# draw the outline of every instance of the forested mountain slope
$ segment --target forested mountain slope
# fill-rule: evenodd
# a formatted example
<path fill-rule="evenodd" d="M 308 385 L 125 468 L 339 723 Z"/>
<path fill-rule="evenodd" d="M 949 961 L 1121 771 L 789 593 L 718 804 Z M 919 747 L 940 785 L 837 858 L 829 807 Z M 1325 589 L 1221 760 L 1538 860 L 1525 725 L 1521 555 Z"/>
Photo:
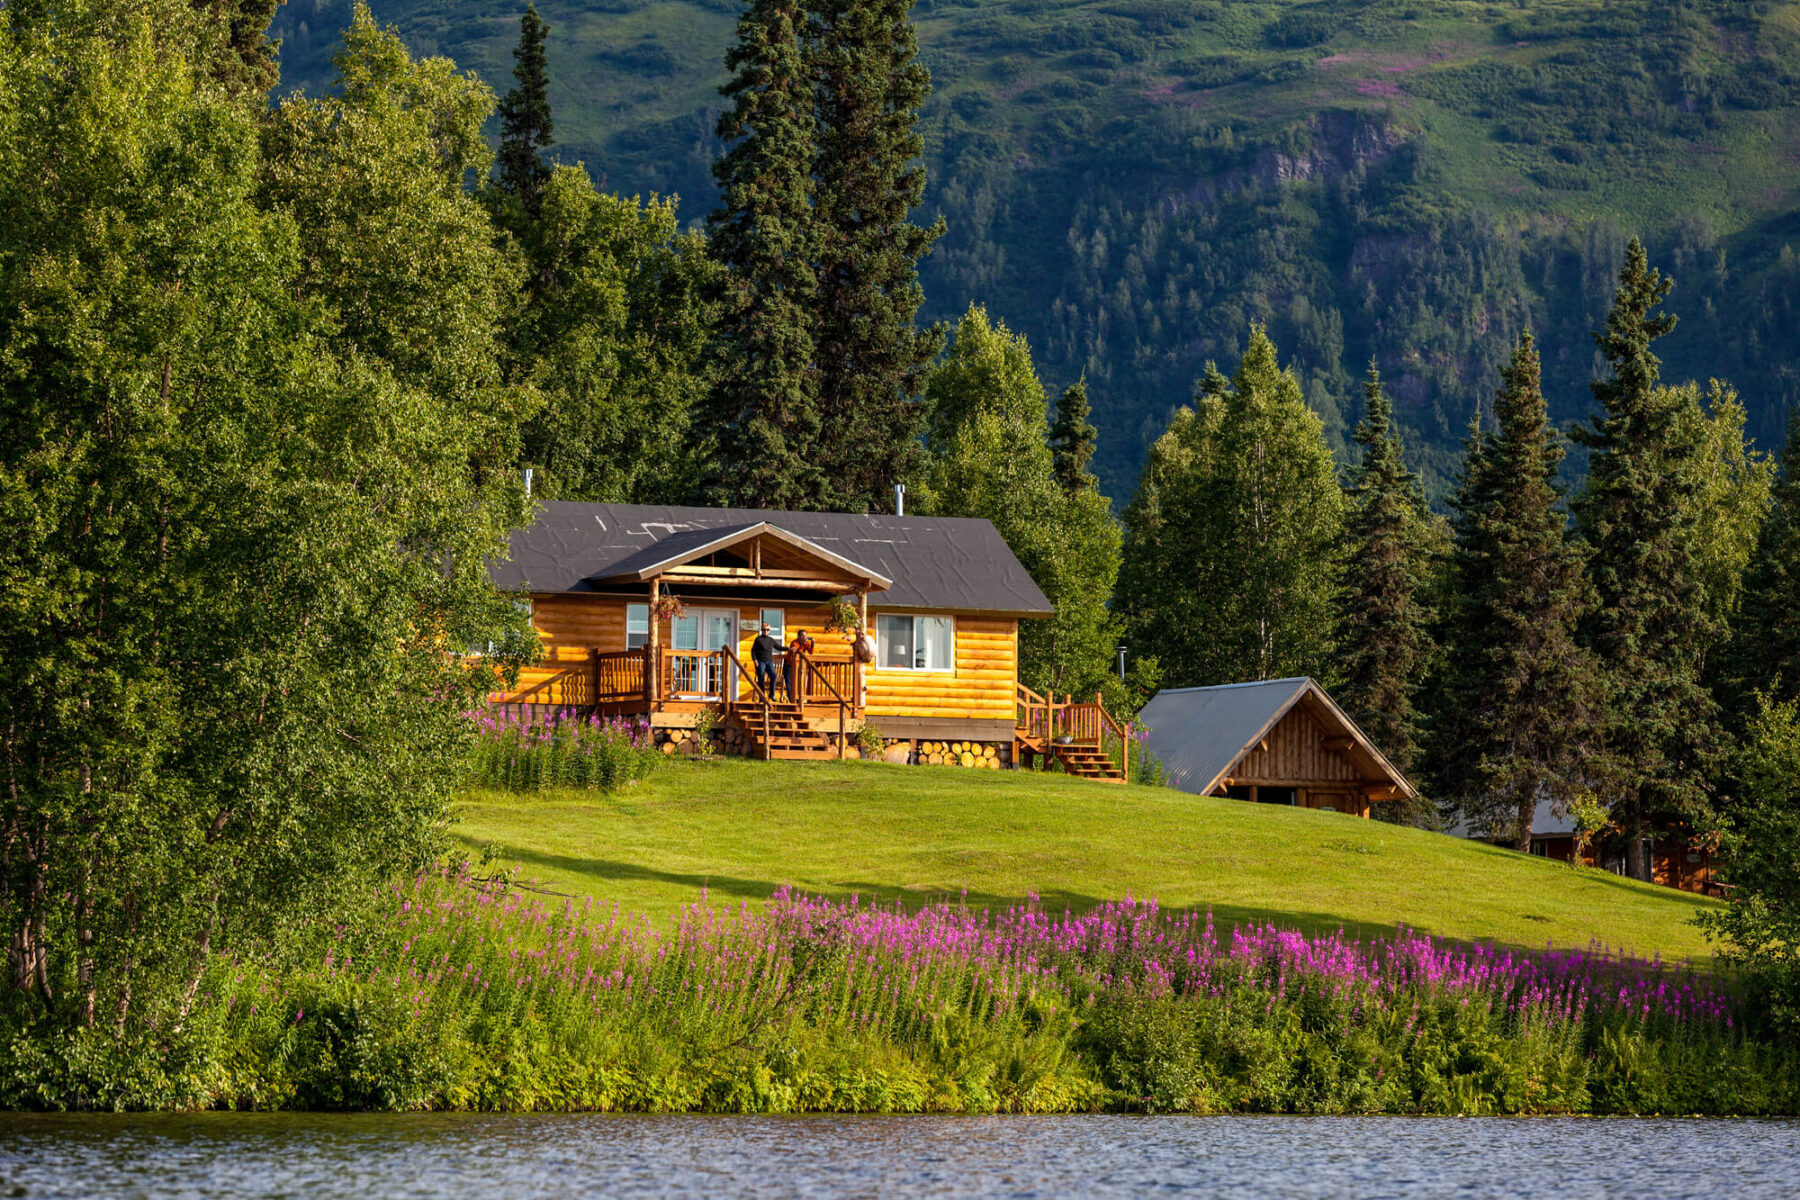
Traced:
<path fill-rule="evenodd" d="M 1759 444 L 1774 446 L 1800 379 L 1800 3 L 1789 0 L 1308 0 L 922 0 L 914 13 L 937 88 L 924 121 L 933 176 L 928 203 L 950 227 L 924 269 L 930 314 L 947 318 L 975 299 L 1029 337 L 1047 381 L 1059 385 L 1086 373 L 1102 438 L 1096 466 L 1114 496 L 1128 495 L 1144 451 L 1209 359 L 1236 361 L 1251 320 L 1265 321 L 1337 440 L 1357 417 L 1357 376 L 1377 358 L 1434 493 L 1446 484 L 1472 412 L 1493 393 L 1497 367 L 1522 325 L 1538 331 L 1553 418 L 1585 416 L 1595 356 L 1588 332 L 1603 318 L 1625 239 L 1639 231 L 1679 285 L 1671 303 L 1683 323 L 1660 347 L 1669 378 L 1728 377 L 1742 391 Z M 738 6 L 730 0 L 545 0 L 559 149 L 618 191 L 679 193 L 689 220 L 708 211 L 721 62 Z M 444 53 L 505 91 L 519 14 L 508 0 L 375 0 L 377 18 L 398 25 L 416 53 Z M 329 56 L 351 0 L 292 0 L 277 17 L 285 88 L 330 86 Z"/>

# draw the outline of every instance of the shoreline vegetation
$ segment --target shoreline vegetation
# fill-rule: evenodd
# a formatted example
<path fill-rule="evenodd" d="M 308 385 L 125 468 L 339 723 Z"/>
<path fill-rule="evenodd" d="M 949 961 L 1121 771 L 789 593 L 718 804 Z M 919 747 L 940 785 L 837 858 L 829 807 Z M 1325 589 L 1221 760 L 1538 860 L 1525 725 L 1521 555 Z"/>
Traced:
<path fill-rule="evenodd" d="M 691 905 L 666 924 L 585 900 L 536 894 L 510 874 L 478 875 L 466 864 L 382 889 L 359 920 L 318 931 L 293 970 L 219 961 L 183 1021 L 123 1041 L 88 1032 L 13 1035 L 1 1104 L 13 1108 L 757 1112 L 1603 1114 L 1765 1115 L 1800 1112 L 1800 1048 L 1769 1036 L 1726 975 L 1590 950 L 1520 951 L 1437 940 L 1414 932 L 1370 939 L 1251 923 L 1221 929 L 1210 914 L 1164 912 L 1153 902 L 1119 901 L 1056 916 L 1034 902 L 992 911 L 944 901 L 912 911 L 782 892 L 763 907 Z"/>

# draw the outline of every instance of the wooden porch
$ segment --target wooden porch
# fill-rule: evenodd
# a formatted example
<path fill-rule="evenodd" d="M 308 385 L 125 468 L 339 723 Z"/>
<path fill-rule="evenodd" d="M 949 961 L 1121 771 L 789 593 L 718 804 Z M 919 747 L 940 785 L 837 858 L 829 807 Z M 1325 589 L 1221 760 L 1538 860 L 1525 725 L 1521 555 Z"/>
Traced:
<path fill-rule="evenodd" d="M 784 650 L 776 665 L 778 685 L 775 695 L 766 694 L 757 684 L 754 669 L 729 647 L 708 651 L 643 648 L 611 652 L 590 649 L 587 662 L 563 669 L 494 707 L 519 712 L 567 712 L 580 716 L 618 717 L 645 720 L 654 729 L 692 729 L 703 712 L 711 711 L 722 725 L 742 731 L 754 744 L 755 756 L 765 758 L 841 757 L 863 728 L 866 697 L 862 665 L 850 658 L 822 657 Z"/>
<path fill-rule="evenodd" d="M 1029 768 L 1038 757 L 1059 762 L 1067 773 L 1083 778 L 1122 784 L 1129 779 L 1131 737 L 1128 728 L 1105 710 L 1098 692 L 1091 701 L 1079 701 L 1067 693 L 1059 700 L 1054 690 L 1046 697 L 1021 684 L 1017 685 L 1015 759 Z"/>
<path fill-rule="evenodd" d="M 502 710 L 645 719 L 653 729 L 692 729 L 709 710 L 721 726 L 738 731 L 752 756 L 767 759 L 843 758 L 866 722 L 864 666 L 851 658 L 822 657 L 788 649 L 777 664 L 778 691 L 770 695 L 758 686 L 754 673 L 732 648 L 708 651 L 645 648 L 614 652 L 590 651 L 587 662 L 564 669 L 495 706 Z M 1132 739 L 1128 728 L 1105 709 L 1098 693 L 1090 702 L 1052 692 L 1047 696 L 1017 684 L 1012 761 L 1028 768 L 1040 761 L 1059 763 L 1068 774 L 1117 784 L 1128 780 Z"/>

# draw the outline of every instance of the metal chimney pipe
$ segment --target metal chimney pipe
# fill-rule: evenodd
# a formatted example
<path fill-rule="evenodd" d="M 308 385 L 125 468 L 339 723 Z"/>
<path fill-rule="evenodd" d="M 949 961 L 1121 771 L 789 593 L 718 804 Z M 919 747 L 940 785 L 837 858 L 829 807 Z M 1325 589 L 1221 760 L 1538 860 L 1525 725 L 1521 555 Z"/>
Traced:
<path fill-rule="evenodd" d="M 523 474 L 524 489 L 527 499 L 532 495 L 533 472 L 533 468 L 525 467 Z"/>
<path fill-rule="evenodd" d="M 895 515 L 900 516 L 904 516 L 904 508 L 905 486 L 902 482 L 894 484 L 895 502 Z"/>

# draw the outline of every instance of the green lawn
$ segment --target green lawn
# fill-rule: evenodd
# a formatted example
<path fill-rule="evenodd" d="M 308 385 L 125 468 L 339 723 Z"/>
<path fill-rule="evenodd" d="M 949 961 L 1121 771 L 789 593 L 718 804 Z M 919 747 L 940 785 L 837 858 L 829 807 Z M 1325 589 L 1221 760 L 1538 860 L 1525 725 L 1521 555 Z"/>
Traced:
<path fill-rule="evenodd" d="M 966 894 L 969 904 L 1004 905 L 1035 893 L 1053 910 L 1129 895 L 1213 912 L 1223 922 L 1262 917 L 1302 927 L 1386 931 L 1401 925 L 1457 939 L 1488 939 L 1520 946 L 1603 944 L 1673 958 L 1707 953 L 1690 917 L 1708 902 L 1692 896 L 1445 836 L 1337 815 L 1192 796 L 1170 790 L 1088 783 L 1059 776 L 861 763 L 766 763 L 728 760 L 670 763 L 650 779 L 611 797 L 564 791 L 531 797 L 483 791 L 466 796 L 456 833 L 473 851 L 492 846 L 499 860 L 556 889 L 663 915 L 706 894 L 714 905 L 763 900 L 784 883 L 812 892 L 914 902 Z"/>

